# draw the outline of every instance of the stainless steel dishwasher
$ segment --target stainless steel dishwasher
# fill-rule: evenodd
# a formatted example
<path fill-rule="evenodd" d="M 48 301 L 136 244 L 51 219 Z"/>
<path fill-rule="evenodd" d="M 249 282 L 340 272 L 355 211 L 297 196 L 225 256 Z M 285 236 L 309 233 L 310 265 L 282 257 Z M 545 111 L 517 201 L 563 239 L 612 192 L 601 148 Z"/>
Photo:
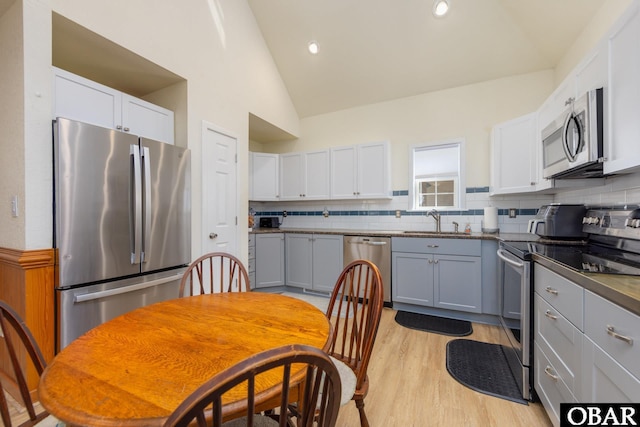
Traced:
<path fill-rule="evenodd" d="M 391 239 L 387 237 L 355 236 L 345 235 L 343 240 L 344 250 L 344 267 L 355 260 L 362 259 L 370 261 L 376 265 L 380 271 L 383 280 L 384 298 L 384 306 L 392 306 L 391 297 Z"/>

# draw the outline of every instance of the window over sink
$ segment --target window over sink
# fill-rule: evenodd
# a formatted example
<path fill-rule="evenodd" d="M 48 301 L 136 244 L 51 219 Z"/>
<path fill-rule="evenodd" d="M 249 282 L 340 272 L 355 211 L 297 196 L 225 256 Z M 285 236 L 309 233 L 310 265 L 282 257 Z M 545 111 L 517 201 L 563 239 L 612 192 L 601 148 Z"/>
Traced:
<path fill-rule="evenodd" d="M 464 139 L 456 139 L 454 140 L 413 146 L 411 150 L 411 169 L 409 197 L 410 203 L 409 210 L 420 210 L 439 209 L 444 210 L 463 209 L 464 205 L 463 190 L 461 184 L 464 180 Z"/>

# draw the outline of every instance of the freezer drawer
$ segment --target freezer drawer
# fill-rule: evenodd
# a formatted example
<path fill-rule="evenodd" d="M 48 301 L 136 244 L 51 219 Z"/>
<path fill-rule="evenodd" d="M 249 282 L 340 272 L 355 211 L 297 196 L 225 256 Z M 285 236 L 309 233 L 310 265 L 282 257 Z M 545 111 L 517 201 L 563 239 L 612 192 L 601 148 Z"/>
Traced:
<path fill-rule="evenodd" d="M 148 275 L 112 282 L 69 289 L 57 290 L 58 321 L 57 328 L 57 351 L 61 350 L 74 340 L 94 327 L 122 314 L 137 308 L 158 302 L 178 297 L 180 280 L 186 268 L 181 268 L 166 272 Z"/>

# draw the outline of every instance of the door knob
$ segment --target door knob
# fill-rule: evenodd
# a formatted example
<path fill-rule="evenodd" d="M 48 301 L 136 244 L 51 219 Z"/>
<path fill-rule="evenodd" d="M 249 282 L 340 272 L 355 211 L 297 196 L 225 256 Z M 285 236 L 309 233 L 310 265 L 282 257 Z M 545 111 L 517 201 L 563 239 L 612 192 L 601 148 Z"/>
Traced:
<path fill-rule="evenodd" d="M 218 237 L 218 234 L 216 233 L 210 233 L 209 236 L 210 239 L 214 239 Z"/>

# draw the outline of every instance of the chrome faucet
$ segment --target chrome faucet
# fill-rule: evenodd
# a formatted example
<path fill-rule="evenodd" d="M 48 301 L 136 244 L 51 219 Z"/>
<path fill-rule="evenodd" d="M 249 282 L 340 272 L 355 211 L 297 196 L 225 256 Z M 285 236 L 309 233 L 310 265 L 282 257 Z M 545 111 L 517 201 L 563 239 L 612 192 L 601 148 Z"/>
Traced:
<path fill-rule="evenodd" d="M 433 209 L 427 213 L 427 216 L 432 216 L 436 222 L 436 232 L 440 233 L 441 232 L 441 228 L 440 219 L 441 219 L 440 214 L 437 210 Z"/>
<path fill-rule="evenodd" d="M 459 230 L 459 226 L 458 222 L 454 221 L 452 222 L 454 226 L 454 231 L 456 234 Z"/>

